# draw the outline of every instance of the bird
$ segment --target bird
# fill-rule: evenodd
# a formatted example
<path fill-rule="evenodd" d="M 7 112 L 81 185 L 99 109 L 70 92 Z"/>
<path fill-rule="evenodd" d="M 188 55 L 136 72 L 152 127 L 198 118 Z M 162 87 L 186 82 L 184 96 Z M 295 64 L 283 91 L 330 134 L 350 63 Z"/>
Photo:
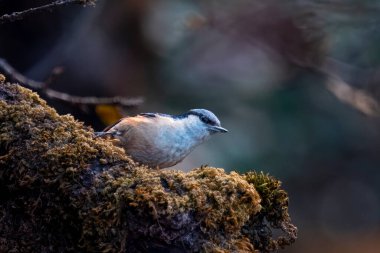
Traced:
<path fill-rule="evenodd" d="M 123 148 L 128 155 L 135 161 L 150 167 L 160 168 L 166 168 L 171 167 L 179 163 L 199 145 L 217 133 L 225 133 L 229 131 L 222 127 L 220 121 L 211 111 L 204 109 L 191 109 L 185 113 L 178 115 L 173 115 L 158 113 L 141 113 L 136 116 L 132 116 L 123 118 L 106 128 L 101 132 L 95 132 L 96 136 L 101 137 L 111 136 L 112 139 L 116 140 L 115 144 Z"/>

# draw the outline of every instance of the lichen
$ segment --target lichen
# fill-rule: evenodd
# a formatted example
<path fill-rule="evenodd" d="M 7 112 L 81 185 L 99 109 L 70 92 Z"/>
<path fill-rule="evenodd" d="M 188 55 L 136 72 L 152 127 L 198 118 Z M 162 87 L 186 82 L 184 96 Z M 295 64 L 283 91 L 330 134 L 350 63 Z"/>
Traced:
<path fill-rule="evenodd" d="M 260 188 L 260 179 L 232 172 L 228 174 L 223 169 L 204 167 L 186 173 L 172 170 L 156 170 L 137 164 L 125 154 L 123 150 L 113 145 L 110 141 L 95 137 L 92 129 L 77 121 L 70 115 L 59 115 L 34 93 L 15 84 L 0 83 L 0 192 L 0 252 L 118 252 L 152 252 L 174 250 L 181 252 L 255 252 L 255 249 L 267 253 L 271 249 L 261 247 L 262 241 L 255 236 L 255 229 L 265 217 L 275 229 L 284 222 L 284 218 L 287 214 L 287 201 L 278 197 L 281 191 L 277 185 L 266 188 Z"/>

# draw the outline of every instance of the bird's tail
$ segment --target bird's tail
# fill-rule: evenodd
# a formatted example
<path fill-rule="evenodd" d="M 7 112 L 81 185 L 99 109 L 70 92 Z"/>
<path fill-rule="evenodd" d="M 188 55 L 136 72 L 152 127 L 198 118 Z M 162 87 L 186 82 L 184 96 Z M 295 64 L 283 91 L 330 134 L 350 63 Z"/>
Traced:
<path fill-rule="evenodd" d="M 100 137 L 113 136 L 113 134 L 109 132 L 94 132 L 94 134 L 96 138 Z"/>

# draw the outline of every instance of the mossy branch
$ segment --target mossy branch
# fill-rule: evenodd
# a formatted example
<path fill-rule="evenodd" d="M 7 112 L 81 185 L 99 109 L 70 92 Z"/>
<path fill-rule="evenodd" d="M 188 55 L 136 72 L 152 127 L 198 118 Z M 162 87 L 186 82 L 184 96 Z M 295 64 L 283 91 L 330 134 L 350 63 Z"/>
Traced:
<path fill-rule="evenodd" d="M 203 167 L 187 173 L 173 170 L 154 170 L 134 163 L 123 151 L 106 140 L 93 137 L 93 130 L 78 122 L 68 115 L 60 116 L 33 92 L 16 84 L 4 83 L 0 77 L 0 196 L 0 252 L 94 252 L 269 252 L 295 241 L 296 232 L 287 212 L 287 196 L 276 179 L 262 174 L 250 174 L 242 175 L 232 172 L 227 174 L 222 169 Z M 281 228 L 285 237 L 273 238 L 271 233 L 262 233 L 265 225 L 266 231 Z"/>

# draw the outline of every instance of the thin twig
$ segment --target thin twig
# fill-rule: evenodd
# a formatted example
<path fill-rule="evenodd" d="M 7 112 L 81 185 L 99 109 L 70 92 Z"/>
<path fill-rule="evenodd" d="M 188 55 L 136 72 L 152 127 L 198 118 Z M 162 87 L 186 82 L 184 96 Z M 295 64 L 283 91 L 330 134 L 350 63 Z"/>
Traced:
<path fill-rule="evenodd" d="M 143 101 L 143 99 L 139 97 L 137 98 L 129 98 L 117 96 L 113 97 L 88 97 L 74 96 L 63 92 L 57 91 L 47 87 L 46 83 L 33 80 L 26 77 L 19 72 L 15 69 L 4 59 L 0 58 L 0 67 L 4 72 L 7 75 L 12 79 L 20 84 L 41 92 L 45 94 L 47 97 L 68 103 L 72 104 L 81 105 L 119 105 L 125 107 L 134 107 L 140 105 Z"/>
<path fill-rule="evenodd" d="M 82 4 L 80 5 L 94 4 L 96 0 L 58 0 L 48 4 L 36 7 L 21 11 L 17 12 L 14 12 L 10 14 L 5 14 L 1 16 L 0 17 L 0 24 L 8 23 L 9 22 L 13 22 L 17 20 L 20 20 L 30 15 L 44 11 L 50 11 L 59 7 L 60 7 L 71 4 Z"/>

